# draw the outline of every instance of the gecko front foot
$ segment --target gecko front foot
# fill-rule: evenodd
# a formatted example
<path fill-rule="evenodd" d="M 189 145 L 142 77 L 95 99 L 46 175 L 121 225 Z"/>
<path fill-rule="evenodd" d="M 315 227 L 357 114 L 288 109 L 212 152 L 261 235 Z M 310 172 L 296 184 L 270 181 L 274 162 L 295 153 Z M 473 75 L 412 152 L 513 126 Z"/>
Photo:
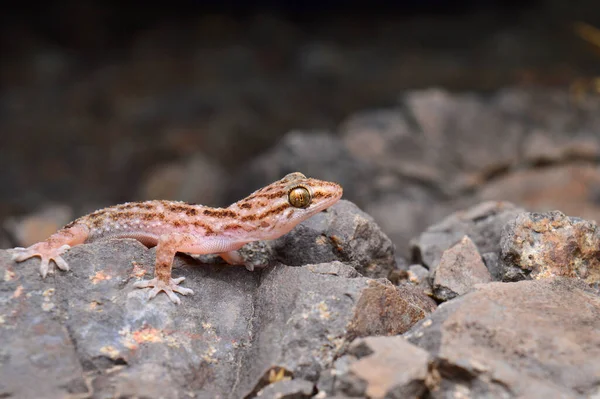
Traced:
<path fill-rule="evenodd" d="M 184 295 L 191 295 L 194 293 L 193 290 L 187 288 L 181 287 L 178 284 L 185 280 L 185 277 L 180 277 L 175 279 L 170 279 L 170 282 L 168 284 L 157 278 L 154 278 L 150 280 L 145 280 L 134 283 L 134 287 L 139 288 L 152 288 L 149 293 L 149 299 L 153 298 L 161 291 L 165 292 L 173 303 L 180 304 L 180 299 L 174 292 Z"/>
<path fill-rule="evenodd" d="M 68 245 L 63 245 L 57 248 L 54 248 L 43 242 L 31 246 L 27 248 L 18 247 L 8 250 L 11 255 L 13 261 L 20 262 L 36 256 L 41 258 L 40 269 L 40 273 L 43 278 L 45 278 L 49 272 L 54 271 L 54 266 L 51 261 L 60 269 L 64 271 L 68 271 L 69 267 L 66 261 L 61 256 L 65 251 L 72 247 Z"/>

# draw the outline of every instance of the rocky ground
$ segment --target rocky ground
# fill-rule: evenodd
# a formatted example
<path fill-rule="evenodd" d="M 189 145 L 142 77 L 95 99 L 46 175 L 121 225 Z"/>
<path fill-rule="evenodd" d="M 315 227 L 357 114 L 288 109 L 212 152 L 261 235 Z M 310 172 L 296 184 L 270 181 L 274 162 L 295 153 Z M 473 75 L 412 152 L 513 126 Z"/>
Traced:
<path fill-rule="evenodd" d="M 343 16 L 305 25 L 266 14 L 241 19 L 214 14 L 176 25 L 171 19 L 143 28 L 123 43 L 92 19 L 70 20 L 52 40 L 24 23 L 2 16 L 1 44 L 11 52 L 10 62 L 0 62 L 0 248 L 25 246 L 43 239 L 70 220 L 100 207 L 128 200 L 161 198 L 224 206 L 291 172 L 336 181 L 344 186 L 344 199 L 276 241 L 257 244 L 272 258 L 269 267 L 252 271 L 182 254 L 176 257 L 174 274 L 196 293 L 175 306 L 162 294 L 152 300 L 132 284 L 152 271 L 155 252 L 130 239 L 77 246 L 64 255 L 72 270 L 40 279 L 36 258 L 17 265 L 0 249 L 0 397 L 37 398 L 91 397 L 206 398 L 480 398 L 600 398 L 600 179 L 600 99 L 591 92 L 577 97 L 567 87 L 590 70 L 587 43 L 565 33 L 564 25 L 594 14 L 552 2 L 551 18 L 533 7 L 499 16 L 485 12 L 459 17 L 402 19 L 366 16 L 361 21 Z"/>
<path fill-rule="evenodd" d="M 3 396 L 60 398 L 70 394 L 77 397 L 222 398 L 353 398 L 542 397 L 588 398 L 600 395 L 600 232 L 596 223 L 554 212 L 529 213 L 507 202 L 486 202 L 453 214 L 414 239 L 409 268 L 396 264 L 392 242 L 366 213 L 344 199 L 328 210 L 303 223 L 286 236 L 269 243 L 274 260 L 270 266 L 250 272 L 244 268 L 202 263 L 192 257 L 178 256 L 173 274 L 186 277 L 185 286 L 195 291 L 177 306 L 164 295 L 148 300 L 146 291 L 134 288 L 133 283 L 151 271 L 153 252 L 134 240 L 116 240 L 74 247 L 65 257 L 72 271 L 60 272 L 43 281 L 39 276 L 36 258 L 16 265 L 6 251 L 0 251 L 0 336 L 3 343 L 0 388 Z"/>

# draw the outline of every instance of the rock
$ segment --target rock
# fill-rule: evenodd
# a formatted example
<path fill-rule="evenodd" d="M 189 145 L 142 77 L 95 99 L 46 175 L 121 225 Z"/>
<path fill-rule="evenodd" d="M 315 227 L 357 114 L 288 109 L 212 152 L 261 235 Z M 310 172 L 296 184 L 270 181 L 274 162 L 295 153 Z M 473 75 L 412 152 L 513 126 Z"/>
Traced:
<path fill-rule="evenodd" d="M 503 202 L 489 201 L 474 206 L 466 210 L 454 213 L 439 223 L 429 228 L 416 239 L 411 242 L 413 257 L 412 262 L 425 265 L 432 273 L 437 266 L 444 251 L 454 245 L 466 235 L 476 244 L 479 253 L 498 253 L 500 249 L 500 238 L 502 229 L 505 224 L 516 217 L 520 213 L 525 211 L 509 203 Z"/>
<path fill-rule="evenodd" d="M 182 297 L 182 304 L 176 307 L 163 293 L 148 301 L 147 290 L 134 289 L 133 283 L 153 270 L 154 252 L 133 240 L 112 240 L 73 247 L 63 256 L 72 269 L 68 272 L 59 272 L 43 280 L 39 276 L 37 258 L 15 265 L 5 251 L 0 251 L 0 276 L 5 276 L 0 288 L 0 338 L 4 372 L 0 373 L 0 396 L 31 397 L 62 397 L 70 393 L 86 393 L 89 386 L 98 397 L 115 396 L 178 397 L 200 392 L 203 397 L 240 397 L 259 390 L 266 374 L 275 367 L 283 367 L 290 378 L 315 382 L 350 339 L 356 336 L 398 334 L 409 329 L 419 318 L 428 314 L 423 304 L 431 300 L 395 287 L 386 280 L 374 280 L 360 276 L 353 267 L 340 262 L 294 267 L 279 264 L 252 273 L 241 267 L 202 264 L 185 255 L 176 256 L 173 276 L 186 278 L 183 285 L 194 290 L 194 296 Z M 305 388 L 283 384 L 271 389 L 283 392 L 289 389 L 304 396 Z M 373 317 L 362 312 L 378 312 L 377 323 L 371 322 Z"/>
<path fill-rule="evenodd" d="M 314 216 L 296 227 L 292 232 L 273 241 L 272 245 L 281 262 L 288 265 L 300 265 L 310 263 L 324 263 L 334 261 L 351 262 L 358 272 L 365 276 L 376 278 L 381 277 L 387 277 L 395 267 L 394 246 L 390 240 L 368 214 L 364 213 L 355 205 L 348 201 L 341 200 L 325 211 Z"/>
<path fill-rule="evenodd" d="M 413 327 L 405 336 L 408 341 L 429 352 L 434 361 L 429 380 L 435 383 L 430 390 L 431 398 L 462 397 L 496 397 L 517 398 L 562 397 L 590 397 L 600 384 L 600 298 L 581 281 L 563 278 L 477 285 L 476 290 L 439 306 L 436 312 Z"/>
<path fill-rule="evenodd" d="M 340 369 L 334 368 L 337 378 L 331 390 L 326 391 L 327 395 L 336 394 L 345 394 L 353 397 L 357 396 L 372 398 L 412 398 L 421 397 L 427 390 L 425 382 L 428 375 L 429 355 L 426 351 L 409 343 L 402 336 L 392 336 L 388 337 L 370 337 L 359 339 L 353 342 L 345 356 L 347 360 Z M 335 364 L 340 365 L 341 361 Z"/>
<path fill-rule="evenodd" d="M 269 267 L 262 272 L 261 281 L 255 292 L 254 311 L 252 315 L 252 343 L 241 356 L 240 362 L 248 366 L 241 369 L 240 386 L 252 387 L 244 393 L 255 391 L 258 371 L 262 374 L 275 367 L 291 370 L 293 377 L 317 382 L 322 371 L 333 362 L 347 342 L 357 337 L 372 335 L 396 335 L 408 330 L 416 321 L 430 313 L 435 307 L 433 301 L 419 292 L 396 288 L 386 280 L 373 280 L 361 277 L 340 277 L 349 272 L 352 276 L 352 268 L 339 262 L 333 262 L 328 265 L 311 265 L 299 267 Z"/>
<path fill-rule="evenodd" d="M 54 304 L 55 288 L 53 284 L 43 284 L 37 272 L 37 268 L 27 267 L 17 270 L 10 260 L 10 256 L 4 251 L 0 251 L 0 275 L 3 279 L 0 285 L 0 341 L 4 343 L 0 349 L 1 364 L 0 369 L 0 396 L 31 398 L 41 397 L 54 398 L 65 397 L 71 394 L 83 394 L 87 392 L 84 369 L 67 326 L 59 316 Z"/>
<path fill-rule="evenodd" d="M 408 271 L 409 265 L 407 259 L 401 256 L 396 255 L 395 260 L 395 264 L 394 268 L 388 274 L 387 279 L 391 281 L 395 285 L 399 285 L 400 281 L 408 279 Z"/>
<path fill-rule="evenodd" d="M 503 264 L 503 281 L 514 281 L 528 278 L 539 279 L 554 276 L 564 276 L 578 278 L 596 286 L 600 285 L 600 259 L 598 255 L 600 250 L 600 230 L 595 222 L 568 217 L 559 211 L 542 213 L 523 213 L 507 225 L 501 239 L 501 260 Z"/>
<path fill-rule="evenodd" d="M 441 301 L 446 301 L 470 291 L 475 284 L 491 282 L 492 278 L 481 257 L 475 245 L 468 236 L 464 236 L 462 240 L 458 243 L 444 252 L 434 274 L 433 285 L 433 291 L 435 298 Z"/>
<path fill-rule="evenodd" d="M 421 265 L 417 264 L 409 265 L 408 275 L 408 279 L 411 283 L 430 289 L 430 286 L 428 282 L 429 272 L 426 268 Z"/>
<path fill-rule="evenodd" d="M 501 263 L 499 259 L 499 253 L 489 252 L 481 255 L 483 261 L 491 276 L 493 281 L 502 281 L 503 268 Z"/>
<path fill-rule="evenodd" d="M 357 301 L 355 316 L 348 328 L 349 334 L 353 337 L 363 337 L 371 335 L 392 335 L 405 332 L 418 321 L 422 319 L 435 310 L 436 306 L 435 302 L 420 289 L 411 285 L 403 284 L 396 287 L 383 280 L 371 282 L 368 288 L 362 292 L 362 297 Z"/>

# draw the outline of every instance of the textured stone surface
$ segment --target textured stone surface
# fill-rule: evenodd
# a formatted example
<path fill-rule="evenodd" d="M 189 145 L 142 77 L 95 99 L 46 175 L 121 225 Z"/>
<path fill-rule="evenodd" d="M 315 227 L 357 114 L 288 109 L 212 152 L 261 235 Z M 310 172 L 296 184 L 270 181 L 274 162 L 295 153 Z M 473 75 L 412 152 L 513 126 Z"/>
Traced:
<path fill-rule="evenodd" d="M 512 283 L 493 283 L 478 285 L 476 290 L 439 306 L 435 313 L 419 323 L 405 335 L 410 342 L 428 351 L 433 358 L 434 366 L 431 372 L 431 398 L 464 397 L 491 397 L 520 398 L 557 397 L 582 398 L 597 394 L 600 383 L 600 298 L 581 281 L 565 278 L 544 279 Z"/>
<path fill-rule="evenodd" d="M 281 367 L 293 371 L 293 377 L 316 381 L 322 372 L 339 355 L 346 342 L 358 336 L 377 335 L 395 335 L 403 332 L 435 308 L 435 304 L 429 298 L 418 292 L 400 289 L 383 280 L 373 280 L 360 277 L 342 278 L 351 268 L 339 262 L 334 262 L 328 265 L 309 265 L 301 267 L 278 267 L 265 269 L 254 303 L 253 344 L 245 353 L 242 362 L 253 366 L 242 370 L 240 385 L 252 385 L 256 379 L 255 375 L 257 370 L 264 372 L 274 367 Z"/>
<path fill-rule="evenodd" d="M 435 310 L 436 306 L 435 302 L 425 294 L 420 288 L 407 284 L 402 284 L 394 287 L 385 280 L 370 281 L 369 287 L 363 291 L 361 297 L 356 304 L 355 316 L 348 328 L 352 337 L 363 337 L 371 335 L 393 335 L 405 332 L 414 324 Z"/>
<path fill-rule="evenodd" d="M 369 215 L 362 211 L 354 204 L 345 200 L 341 200 L 333 206 L 309 219 L 294 229 L 292 233 L 275 240 L 272 244 L 281 262 L 290 265 L 299 265 L 307 263 L 323 263 L 337 260 L 351 263 L 362 275 L 370 277 L 387 277 L 395 267 L 394 245 Z"/>
<path fill-rule="evenodd" d="M 503 233 L 501 243 L 501 259 L 503 263 L 503 280 L 512 281 L 528 278 L 538 279 L 554 276 L 576 277 L 596 286 L 600 285 L 600 230 L 595 222 L 569 217 L 559 211 L 542 213 L 523 213 L 507 225 Z"/>
<path fill-rule="evenodd" d="M 0 275 L 4 280 L 0 286 L 0 333 L 2 361 L 0 368 L 0 396 L 63 398 L 67 392 L 84 393 L 91 389 L 98 397 L 129 396 L 183 398 L 192 393 L 201 398 L 226 397 L 237 398 L 266 388 L 265 379 L 273 368 L 287 370 L 284 376 L 315 383 L 349 341 L 358 336 L 401 334 L 436 307 L 433 301 L 413 287 L 396 287 L 386 280 L 374 280 L 360 275 L 353 266 L 354 262 L 344 263 L 337 261 L 307 265 L 301 254 L 293 255 L 303 266 L 288 266 L 279 263 L 251 272 L 242 267 L 203 263 L 183 254 L 175 258 L 173 277 L 187 277 L 183 285 L 194 290 L 195 295 L 182 298 L 182 304 L 176 307 L 163 293 L 148 301 L 147 290 L 134 289 L 133 283 L 153 269 L 154 253 L 134 240 L 112 240 L 73 247 L 64 256 L 72 270 L 54 274 L 43 280 L 39 276 L 37 258 L 15 265 L 5 251 L 0 251 Z M 378 253 L 379 248 L 369 248 L 382 237 L 353 246 L 341 240 L 354 236 L 351 223 L 344 223 L 336 230 L 341 238 L 339 245 L 351 254 L 354 248 L 364 255 Z M 273 391 L 305 395 L 307 386 L 293 388 L 283 383 Z M 360 216 L 350 213 L 337 218 L 355 220 Z M 280 378 L 266 378 L 272 384 Z M 279 255 L 292 257 L 283 250 Z M 352 208 L 347 203 L 341 210 Z"/>
<path fill-rule="evenodd" d="M 433 294 L 438 300 L 445 301 L 466 293 L 472 289 L 475 284 L 491 282 L 492 278 L 481 257 L 474 243 L 466 235 L 458 243 L 444 252 L 434 274 L 433 285 Z"/>

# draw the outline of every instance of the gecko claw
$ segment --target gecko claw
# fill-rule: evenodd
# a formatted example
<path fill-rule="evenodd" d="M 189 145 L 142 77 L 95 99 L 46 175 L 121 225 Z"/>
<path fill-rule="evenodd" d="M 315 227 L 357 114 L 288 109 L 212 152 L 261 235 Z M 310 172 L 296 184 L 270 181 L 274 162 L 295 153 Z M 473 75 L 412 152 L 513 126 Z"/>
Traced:
<path fill-rule="evenodd" d="M 174 293 L 178 293 L 182 295 L 193 295 L 193 290 L 179 286 L 178 284 L 185 280 L 185 277 L 180 277 L 175 279 L 171 279 L 168 284 L 156 278 L 149 280 L 145 280 L 134 283 L 134 287 L 139 288 L 152 288 L 148 294 L 148 298 L 151 299 L 155 297 L 161 291 L 165 292 L 171 301 L 176 304 L 180 304 L 180 298 Z"/>

